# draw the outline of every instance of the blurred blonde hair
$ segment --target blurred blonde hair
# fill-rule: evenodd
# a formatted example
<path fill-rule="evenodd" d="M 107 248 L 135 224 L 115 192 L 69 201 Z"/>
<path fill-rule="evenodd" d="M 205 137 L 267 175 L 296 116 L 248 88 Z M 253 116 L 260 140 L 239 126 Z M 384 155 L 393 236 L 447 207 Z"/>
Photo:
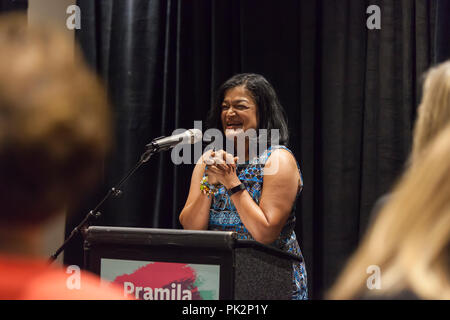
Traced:
<path fill-rule="evenodd" d="M 417 118 L 414 129 L 413 140 L 413 148 L 410 161 L 414 161 L 421 153 L 426 146 L 446 125 L 450 123 L 450 60 L 431 68 L 426 74 L 425 81 L 423 87 L 423 95 L 421 103 L 418 108 Z"/>
<path fill-rule="evenodd" d="M 367 296 L 376 298 L 378 294 L 388 297 L 397 294 L 403 289 L 409 289 L 421 299 L 450 299 L 449 257 L 450 223 L 450 126 L 447 126 L 429 146 L 424 149 L 423 157 L 414 161 L 399 182 L 393 193 L 391 198 L 379 215 L 374 224 L 369 230 L 358 249 L 350 260 L 334 286 L 329 293 L 328 298 L 335 299 L 349 299 Z M 375 265 L 381 268 L 381 290 L 369 290 L 365 287 L 368 276 L 366 269 L 371 265 Z"/>
<path fill-rule="evenodd" d="M 0 223 L 17 224 L 34 224 L 43 222 L 51 215 L 66 207 L 71 205 L 89 190 L 97 180 L 105 156 L 110 147 L 111 137 L 110 110 L 105 91 L 95 74 L 89 70 L 82 58 L 80 50 L 76 47 L 74 53 L 73 42 L 51 25 L 34 28 L 28 27 L 26 15 L 13 14 L 0 17 Z"/>

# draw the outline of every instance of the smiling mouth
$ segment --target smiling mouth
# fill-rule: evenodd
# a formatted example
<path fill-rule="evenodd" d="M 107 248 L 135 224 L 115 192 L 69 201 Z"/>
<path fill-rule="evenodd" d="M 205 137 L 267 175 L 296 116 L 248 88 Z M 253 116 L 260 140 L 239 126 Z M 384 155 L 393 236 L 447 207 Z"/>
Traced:
<path fill-rule="evenodd" d="M 242 127 L 242 123 L 236 122 L 229 122 L 226 124 L 226 128 L 229 129 L 240 128 Z"/>

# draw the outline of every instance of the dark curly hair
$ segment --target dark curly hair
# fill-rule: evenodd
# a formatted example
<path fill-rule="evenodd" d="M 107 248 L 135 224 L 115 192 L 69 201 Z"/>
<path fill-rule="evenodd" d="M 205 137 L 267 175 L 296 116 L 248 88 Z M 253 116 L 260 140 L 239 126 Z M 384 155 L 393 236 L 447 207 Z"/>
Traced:
<path fill-rule="evenodd" d="M 249 91 L 257 105 L 259 117 L 259 125 L 258 129 L 267 129 L 267 141 L 269 146 L 271 139 L 271 129 L 279 129 L 279 143 L 282 145 L 287 145 L 289 141 L 289 133 L 286 115 L 284 110 L 280 103 L 275 91 L 271 84 L 261 75 L 250 73 L 243 73 L 235 75 L 222 84 L 218 90 L 215 101 L 209 112 L 207 120 L 207 128 L 220 128 L 222 131 L 221 116 L 221 106 L 227 91 L 236 87 L 242 86 Z"/>

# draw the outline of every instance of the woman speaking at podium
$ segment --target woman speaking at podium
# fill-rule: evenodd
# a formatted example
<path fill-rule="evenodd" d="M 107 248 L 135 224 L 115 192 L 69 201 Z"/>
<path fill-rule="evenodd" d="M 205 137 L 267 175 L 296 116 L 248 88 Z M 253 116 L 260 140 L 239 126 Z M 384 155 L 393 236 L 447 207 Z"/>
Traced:
<path fill-rule="evenodd" d="M 203 230 L 235 231 L 240 239 L 253 239 L 261 243 L 301 256 L 302 254 L 294 232 L 295 222 L 295 203 L 302 189 L 303 183 L 299 166 L 293 154 L 286 146 L 288 139 L 288 129 L 284 111 L 273 88 L 265 78 L 256 74 L 238 74 L 226 81 L 219 89 L 216 101 L 209 113 L 209 128 L 220 128 L 225 135 L 226 139 L 234 141 L 234 154 L 221 150 L 210 150 L 205 152 L 194 168 L 188 197 L 179 219 L 184 229 Z M 304 262 L 293 264 L 293 288 L 292 299 L 307 299 L 307 276 Z M 258 137 L 258 144 L 263 139 L 267 139 L 265 148 L 255 156 L 250 148 L 256 143 L 245 134 L 253 129 L 267 133 Z M 245 162 L 243 153 L 239 152 L 239 140 L 245 142 Z M 278 143 L 273 143 L 274 131 L 279 135 Z M 243 169 L 239 170 L 237 164 L 244 163 Z"/>

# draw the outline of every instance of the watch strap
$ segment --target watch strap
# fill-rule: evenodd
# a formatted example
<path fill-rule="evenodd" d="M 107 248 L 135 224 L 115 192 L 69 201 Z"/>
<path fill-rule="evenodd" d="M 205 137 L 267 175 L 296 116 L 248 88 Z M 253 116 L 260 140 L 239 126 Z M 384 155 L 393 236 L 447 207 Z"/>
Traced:
<path fill-rule="evenodd" d="M 246 189 L 244 184 L 242 183 L 240 184 L 239 185 L 232 188 L 228 190 L 227 191 L 229 196 L 231 196 L 236 193 L 238 192 Z"/>

